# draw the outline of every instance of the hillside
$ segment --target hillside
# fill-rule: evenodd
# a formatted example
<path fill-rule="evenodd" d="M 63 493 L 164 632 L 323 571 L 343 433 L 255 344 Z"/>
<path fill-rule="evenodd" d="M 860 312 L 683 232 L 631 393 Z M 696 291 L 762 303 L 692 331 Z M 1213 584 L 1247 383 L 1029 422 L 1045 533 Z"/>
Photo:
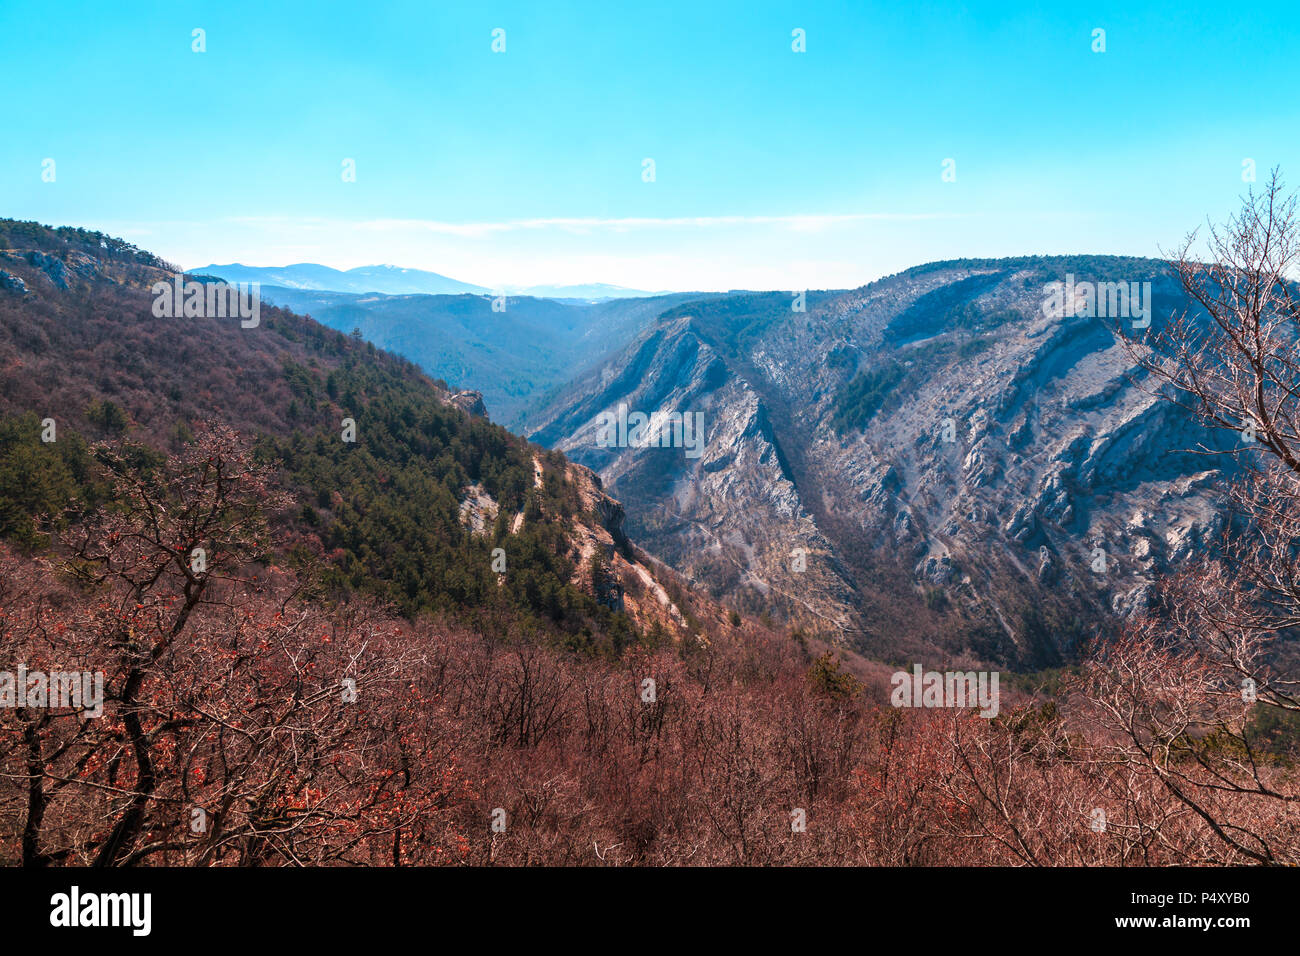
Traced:
<path fill-rule="evenodd" d="M 621 535 L 622 510 L 589 471 L 463 410 L 473 402 L 374 346 L 272 306 L 242 318 L 159 318 L 151 285 L 173 281 L 171 265 L 100 233 L 0 220 L 0 675 L 78 667 L 102 680 L 101 712 L 0 707 L 0 865 L 195 866 L 806 863 L 864 854 L 845 826 L 825 826 L 812 841 L 792 832 L 784 804 L 848 820 L 853 770 L 870 759 L 875 720 L 856 673 L 881 697 L 881 669 L 838 658 L 813 639 L 764 629 L 695 594 Z M 503 814 L 508 833 L 483 824 Z"/>
<path fill-rule="evenodd" d="M 0 451 L 4 533 L 34 543 L 24 512 L 59 513 L 76 499 L 94 498 L 86 443 L 105 439 L 142 446 L 149 454 L 175 454 L 207 420 L 229 425 L 255 446 L 260 460 L 273 464 L 294 505 L 277 516 L 279 555 L 315 572 L 324 586 L 378 594 L 407 614 L 433 611 L 463 616 L 498 613 L 572 643 L 614 650 L 648 631 L 683 634 L 698 608 L 669 599 L 665 587 L 680 593 L 670 573 L 637 553 L 621 532 L 621 507 L 605 495 L 590 473 L 463 410 L 474 405 L 404 360 L 284 310 L 263 305 L 257 325 L 245 328 L 238 318 L 155 318 L 152 283 L 173 281 L 173 267 L 144 252 L 100 234 L 0 220 L 0 420 L 6 441 Z M 43 420 L 56 422 L 57 442 L 41 442 Z M 355 424 L 355 442 L 343 441 L 347 418 Z M 505 574 L 493 567 L 497 548 L 504 552 Z"/>
<path fill-rule="evenodd" d="M 765 609 L 850 641 L 874 656 L 891 659 L 929 647 L 1025 667 L 1068 661 L 1079 642 L 1146 603 L 1154 576 L 1212 545 L 1221 524 L 1213 486 L 1223 461 L 1198 452 L 1209 437 L 1136 382 L 1106 319 L 1069 314 L 1061 302 L 1045 311 L 1045 285 L 1066 280 L 1151 282 L 1154 328 L 1185 303 L 1163 264 L 1149 260 L 1078 257 L 943 262 L 922 266 L 851 292 L 808 294 L 807 312 L 794 312 L 785 293 L 738 295 L 670 310 L 617 357 L 583 377 L 529 421 L 529 436 L 591 467 L 628 507 L 628 530 L 652 552 L 719 596 L 749 610 Z M 622 404 L 647 413 L 702 412 L 707 440 L 698 459 L 671 448 L 599 447 L 599 415 Z M 805 551 L 806 570 L 796 568 L 795 550 Z"/>

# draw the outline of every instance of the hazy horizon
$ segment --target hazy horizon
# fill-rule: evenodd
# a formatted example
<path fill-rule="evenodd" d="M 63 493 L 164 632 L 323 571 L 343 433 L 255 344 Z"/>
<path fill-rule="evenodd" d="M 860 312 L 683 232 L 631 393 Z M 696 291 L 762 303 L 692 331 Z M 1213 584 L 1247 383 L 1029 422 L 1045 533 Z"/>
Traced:
<path fill-rule="evenodd" d="M 131 18 L 89 3 L 60 4 L 79 29 L 58 28 L 47 7 L 20 0 L 0 9 L 0 51 L 16 76 L 41 76 L 41 109 L 12 110 L 0 148 L 3 216 L 104 230 L 181 263 L 321 263 L 341 270 L 380 262 L 428 270 L 488 288 L 599 283 L 649 290 L 852 288 L 927 261 L 1075 252 L 1154 256 L 1200 224 L 1235 208 L 1251 161 L 1260 179 L 1300 146 L 1291 83 L 1294 21 L 1279 2 L 1222 10 L 1209 3 L 1183 4 L 1175 20 L 1153 5 L 973 5 L 900 10 L 883 5 L 668 4 L 654 15 L 596 7 L 541 11 L 506 3 L 486 13 L 403 3 L 321 18 L 308 5 L 258 6 L 239 0 L 214 10 L 172 10 Z M 105 70 L 117 76 L 111 98 L 89 94 Z"/>

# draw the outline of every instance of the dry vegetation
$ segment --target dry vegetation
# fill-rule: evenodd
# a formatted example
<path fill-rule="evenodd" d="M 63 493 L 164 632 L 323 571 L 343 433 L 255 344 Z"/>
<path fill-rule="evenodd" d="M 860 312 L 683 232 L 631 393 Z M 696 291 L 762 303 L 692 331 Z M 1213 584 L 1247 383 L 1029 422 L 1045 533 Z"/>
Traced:
<path fill-rule="evenodd" d="M 1300 618 L 1299 540 L 1298 313 L 1291 283 L 1298 253 L 1292 211 L 1276 183 L 1216 235 L 1212 268 L 1182 257 L 1177 268 L 1204 310 L 1129 344 L 1154 383 L 1213 427 L 1251 430 L 1249 478 L 1231 492 L 1235 514 L 1220 554 L 1166 583 L 1155 611 L 1091 654 L 1053 693 L 1004 702 L 995 720 L 968 710 L 894 710 L 875 698 L 834 656 L 745 623 L 698 638 L 631 642 L 609 655 L 542 639 L 508 615 L 476 625 L 427 612 L 401 615 L 356 591 L 345 598 L 276 558 L 266 523 L 286 505 L 275 476 L 230 428 L 213 423 L 158 469 L 142 472 L 118 442 L 98 448 L 105 500 L 57 532 L 49 551 L 0 551 L 0 670 L 76 669 L 106 674 L 105 715 L 32 707 L 0 709 L 0 862 L 31 865 L 588 864 L 1166 865 L 1300 863 L 1300 786 L 1296 766 L 1294 629 Z M 203 546 L 207 567 L 195 572 L 189 556 Z"/>

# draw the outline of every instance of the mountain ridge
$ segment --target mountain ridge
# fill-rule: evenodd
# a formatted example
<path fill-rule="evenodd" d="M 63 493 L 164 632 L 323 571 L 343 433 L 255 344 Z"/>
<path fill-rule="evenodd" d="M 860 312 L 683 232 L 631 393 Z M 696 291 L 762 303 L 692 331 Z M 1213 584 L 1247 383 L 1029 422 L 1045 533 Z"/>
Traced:
<path fill-rule="evenodd" d="M 457 280 L 435 272 L 387 265 L 372 265 L 343 270 L 308 262 L 301 262 L 279 267 L 248 266 L 241 263 L 213 264 L 186 271 L 192 274 L 212 275 L 230 282 L 257 282 L 267 285 L 311 291 L 349 292 L 363 294 L 483 294 L 490 291 L 483 287 Z"/>
<path fill-rule="evenodd" d="M 629 534 L 721 600 L 835 630 L 878 657 L 902 652 L 893 635 L 913 633 L 929 647 L 1028 667 L 1069 661 L 1079 645 L 1145 604 L 1153 577 L 1213 542 L 1222 524 L 1209 487 L 1224 475 L 1189 451 L 1209 438 L 1141 388 L 1107 320 L 1047 309 L 1051 283 L 1133 281 L 1150 292 L 1154 328 L 1187 304 L 1163 262 L 1125 257 L 1075 256 L 931 262 L 847 292 L 809 293 L 802 314 L 783 293 L 735 295 L 670 309 L 618 355 L 590 371 L 526 421 L 524 433 L 592 467 L 627 507 Z M 694 463 L 678 449 L 601 447 L 596 430 L 597 416 L 620 403 L 653 415 L 702 412 L 708 433 L 706 452 Z M 1091 571 L 1097 550 L 1106 557 L 1106 571 Z M 795 571 L 794 551 L 801 550 L 807 567 Z"/>
<path fill-rule="evenodd" d="M 225 264 L 213 263 L 185 271 L 195 275 L 210 275 L 232 282 L 257 282 L 267 285 L 304 291 L 396 295 L 455 295 L 459 294 L 524 296 L 566 300 L 574 304 L 595 304 L 612 299 L 656 297 L 673 294 L 665 291 L 653 292 L 604 283 L 548 284 L 529 286 L 507 285 L 501 288 L 491 288 L 461 281 L 436 272 L 387 264 L 376 264 L 341 270 L 311 262 L 294 263 L 283 266 L 252 266 L 237 262 Z"/>

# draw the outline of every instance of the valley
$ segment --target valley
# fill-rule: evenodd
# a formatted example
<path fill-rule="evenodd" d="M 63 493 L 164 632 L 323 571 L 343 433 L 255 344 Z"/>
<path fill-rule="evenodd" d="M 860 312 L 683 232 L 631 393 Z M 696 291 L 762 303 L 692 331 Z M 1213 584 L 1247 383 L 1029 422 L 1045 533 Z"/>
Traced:
<path fill-rule="evenodd" d="M 678 294 L 588 302 L 509 296 L 497 312 L 486 295 L 393 295 L 264 286 L 262 296 L 409 358 L 430 374 L 480 395 L 487 415 L 591 468 L 624 509 L 630 537 L 725 605 L 807 630 L 880 660 L 922 653 L 1029 668 L 1066 664 L 1085 643 L 1148 604 L 1152 581 L 1211 544 L 1223 522 L 1210 489 L 1222 475 L 1222 448 L 1147 392 L 1115 338 L 1117 326 L 1147 329 L 1188 306 L 1162 262 L 1102 256 L 932 262 L 855 290 L 784 293 Z M 622 407 L 645 417 L 653 447 L 604 435 Z M 708 423 L 700 447 L 681 449 L 670 423 L 693 415 Z"/>

